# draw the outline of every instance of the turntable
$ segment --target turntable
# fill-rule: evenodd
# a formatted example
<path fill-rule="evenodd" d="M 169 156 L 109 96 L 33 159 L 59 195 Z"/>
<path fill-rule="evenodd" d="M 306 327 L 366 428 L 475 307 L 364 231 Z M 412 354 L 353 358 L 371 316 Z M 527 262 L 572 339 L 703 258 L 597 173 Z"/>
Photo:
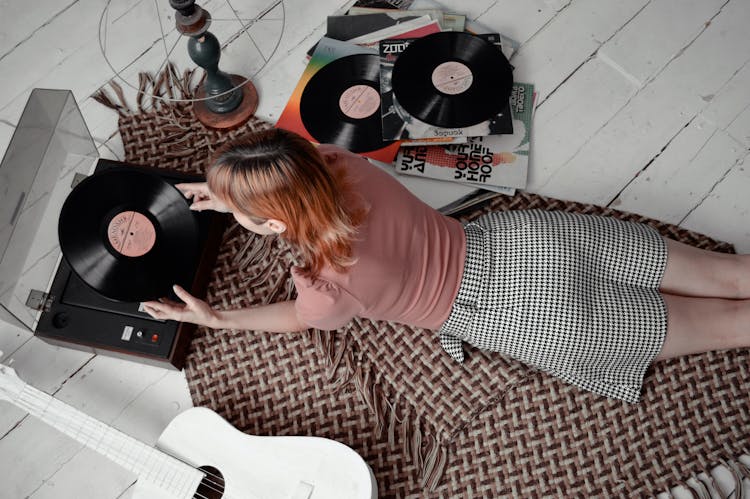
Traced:
<path fill-rule="evenodd" d="M 171 283 L 179 284 L 196 296 L 204 296 L 227 216 L 213 212 L 193 212 L 173 184 L 203 180 L 199 176 L 139 166 L 100 158 L 70 91 L 34 89 L 0 166 L 2 193 L 0 205 L 0 318 L 33 331 L 41 340 L 58 345 L 181 370 L 196 325 L 154 319 L 142 310 L 140 301 L 171 295 Z M 130 241 L 116 239 L 126 225 Z"/>

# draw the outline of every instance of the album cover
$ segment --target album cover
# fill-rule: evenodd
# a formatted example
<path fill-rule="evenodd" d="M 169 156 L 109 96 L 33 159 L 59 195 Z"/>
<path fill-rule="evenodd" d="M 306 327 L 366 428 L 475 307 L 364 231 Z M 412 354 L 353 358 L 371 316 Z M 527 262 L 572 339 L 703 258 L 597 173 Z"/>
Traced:
<path fill-rule="evenodd" d="M 386 39 L 407 39 L 418 38 L 440 32 L 440 27 L 438 22 L 430 19 L 427 15 L 419 18 L 355 38 L 347 41 L 355 44 L 378 50 L 380 41 Z"/>
<path fill-rule="evenodd" d="M 442 31 L 464 31 L 466 24 L 466 16 L 461 14 L 447 13 L 437 9 L 416 9 L 404 10 L 384 9 L 361 7 L 352 7 L 347 13 L 348 16 L 354 16 L 366 14 L 376 14 L 374 13 L 386 14 L 390 17 L 395 18 L 428 15 L 434 20 L 438 22 Z"/>
<path fill-rule="evenodd" d="M 394 38 L 398 35 L 412 30 L 417 27 L 430 23 L 431 17 L 416 14 L 405 17 L 392 16 L 382 13 L 367 15 L 336 15 L 327 17 L 327 29 L 324 37 L 342 41 L 347 41 L 361 45 L 375 45 L 379 40 L 387 38 Z M 308 59 L 312 55 L 318 44 L 314 44 L 307 52 Z M 356 38 L 369 39 L 370 36 L 374 36 L 367 44 L 357 42 Z M 377 33 L 383 33 L 378 38 Z M 421 35 L 415 34 L 415 38 Z"/>
<path fill-rule="evenodd" d="M 417 139 L 456 137 L 471 137 L 513 133 L 512 119 L 507 105 L 495 115 L 476 124 L 467 126 L 441 126 L 427 123 L 406 110 L 403 103 L 398 100 L 394 92 L 393 75 L 394 66 L 400 54 L 404 52 L 417 38 L 412 39 L 391 39 L 381 40 L 379 44 L 380 64 L 381 115 L 383 123 L 383 139 L 388 140 L 400 140 L 417 141 Z M 502 55 L 501 36 L 496 33 L 477 35 L 495 45 Z M 481 110 L 484 106 L 480 99 L 475 99 L 477 102 L 465 107 Z"/>
<path fill-rule="evenodd" d="M 534 87 L 530 84 L 515 82 L 510 99 L 510 108 L 513 119 L 514 133 L 509 135 L 495 135 L 470 137 L 466 143 L 443 146 L 411 147 L 400 149 L 395 162 L 395 168 L 398 173 L 471 184 L 478 186 L 498 186 L 516 188 L 524 188 L 526 184 L 530 147 L 530 140 L 534 103 Z"/>
<path fill-rule="evenodd" d="M 383 141 L 379 113 L 379 70 L 377 51 L 345 42 L 335 40 L 324 37 L 319 42 L 315 51 L 277 122 L 275 126 L 295 132 L 315 143 L 332 143 L 380 161 L 392 162 L 398 150 L 399 142 Z M 318 82 L 325 82 L 332 79 L 336 88 L 320 89 Z M 361 150 L 363 140 L 375 141 L 371 149 Z M 320 109 L 317 113 L 309 112 L 303 120 L 303 109 Z M 348 81 L 344 78 L 334 78 L 345 74 L 359 81 Z M 325 122 L 315 121 L 316 115 L 325 118 Z M 307 87 L 312 83 L 314 92 Z"/>
<path fill-rule="evenodd" d="M 373 13 L 375 14 L 327 16 L 327 24 L 326 37 L 338 40 L 345 41 L 405 22 L 419 18 L 421 15 L 413 14 L 407 16 L 393 17 L 385 13 Z"/>
<path fill-rule="evenodd" d="M 354 3 L 353 7 L 368 7 L 373 8 L 396 9 L 409 9 L 411 6 L 414 0 L 358 0 Z"/>
<path fill-rule="evenodd" d="M 443 28 L 443 31 L 451 30 L 452 31 L 464 31 L 474 34 L 492 33 L 496 30 L 490 28 L 482 23 L 463 15 L 445 12 L 443 16 L 459 16 L 464 19 L 460 19 L 460 29 L 456 28 L 450 29 Z M 410 11 L 416 10 L 435 9 L 445 11 L 446 6 L 441 3 L 434 0 L 414 0 L 409 8 Z M 520 46 L 519 42 L 504 35 L 500 34 L 502 46 L 502 50 L 508 60 L 510 60 L 514 53 Z M 450 23 L 447 19 L 445 23 Z"/>

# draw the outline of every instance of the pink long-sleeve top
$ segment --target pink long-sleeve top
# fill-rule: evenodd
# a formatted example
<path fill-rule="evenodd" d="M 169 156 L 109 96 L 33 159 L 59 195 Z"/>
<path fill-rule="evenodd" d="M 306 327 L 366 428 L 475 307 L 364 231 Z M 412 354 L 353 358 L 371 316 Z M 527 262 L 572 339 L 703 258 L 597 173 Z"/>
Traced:
<path fill-rule="evenodd" d="M 341 274 L 325 266 L 318 277 L 312 279 L 302 276 L 296 266 L 291 269 L 298 295 L 295 305 L 299 317 L 310 326 L 327 330 L 340 328 L 356 316 L 379 320 L 387 320 L 436 330 L 448 317 L 459 287 L 464 265 L 466 241 L 461 223 L 440 213 L 421 201 L 390 175 L 357 155 L 332 145 L 321 145 L 318 150 L 333 169 L 345 169 L 359 198 L 353 197 L 350 202 L 365 202 L 369 207 L 369 212 L 361 227 L 352 251 L 358 261 Z"/>

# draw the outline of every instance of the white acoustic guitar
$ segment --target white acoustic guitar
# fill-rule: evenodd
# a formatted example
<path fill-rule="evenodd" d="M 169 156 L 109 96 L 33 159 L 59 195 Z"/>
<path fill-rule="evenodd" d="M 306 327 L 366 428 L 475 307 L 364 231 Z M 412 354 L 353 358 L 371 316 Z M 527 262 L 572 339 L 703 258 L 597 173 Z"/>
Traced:
<path fill-rule="evenodd" d="M 373 473 L 362 458 L 348 446 L 330 439 L 316 437 L 252 436 L 239 432 L 220 416 L 207 408 L 191 408 L 175 417 L 160 436 L 155 448 L 141 442 L 32 387 L 20 379 L 12 368 L 0 364 L 0 399 L 8 401 L 88 447 L 136 474 L 138 478 L 133 490 L 132 498 L 153 499 L 169 498 L 226 499 L 372 499 L 378 497 Z"/>

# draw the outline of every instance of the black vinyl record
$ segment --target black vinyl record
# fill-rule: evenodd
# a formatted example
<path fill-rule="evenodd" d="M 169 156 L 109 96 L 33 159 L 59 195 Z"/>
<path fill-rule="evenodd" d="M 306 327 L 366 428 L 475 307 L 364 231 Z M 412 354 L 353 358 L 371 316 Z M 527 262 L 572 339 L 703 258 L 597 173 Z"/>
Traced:
<path fill-rule="evenodd" d="M 481 37 L 463 32 L 439 32 L 412 41 L 395 61 L 392 73 L 393 91 L 401 106 L 411 115 L 429 124 L 446 128 L 468 127 L 488 120 L 500 113 L 508 104 L 513 84 L 512 67 L 499 48 Z"/>
<path fill-rule="evenodd" d="M 305 128 L 317 142 L 335 144 L 357 153 L 374 151 L 390 145 L 393 141 L 383 141 L 380 111 L 379 56 L 370 54 L 354 54 L 337 59 L 325 65 L 313 75 L 305 87 L 300 99 L 300 115 Z"/>
<path fill-rule="evenodd" d="M 58 232 L 62 253 L 73 270 L 84 282 L 105 297 L 118 301 L 139 302 L 151 300 L 170 295 L 172 284 L 179 284 L 189 289 L 199 248 L 197 221 L 186 200 L 177 189 L 155 174 L 126 168 L 114 168 L 91 176 L 80 182 L 67 197 L 61 209 Z"/>

